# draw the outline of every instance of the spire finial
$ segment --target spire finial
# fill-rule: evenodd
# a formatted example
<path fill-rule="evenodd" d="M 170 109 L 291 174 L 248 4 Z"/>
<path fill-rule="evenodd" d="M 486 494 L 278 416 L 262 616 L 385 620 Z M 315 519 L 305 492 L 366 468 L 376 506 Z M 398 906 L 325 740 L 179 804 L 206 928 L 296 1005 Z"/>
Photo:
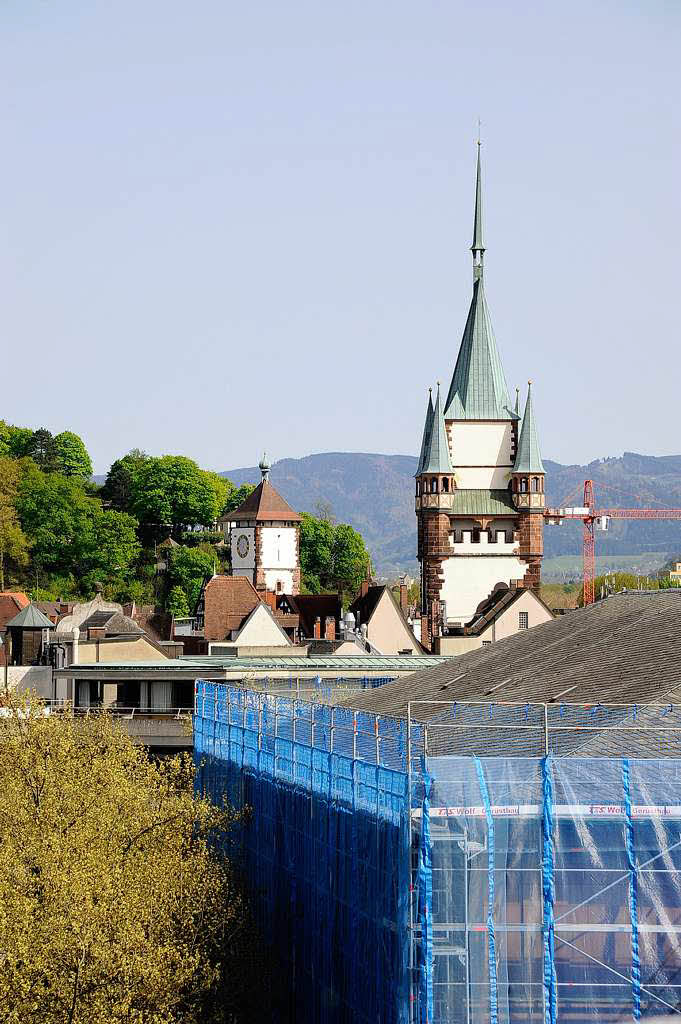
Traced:
<path fill-rule="evenodd" d="M 261 472 L 262 480 L 264 483 L 268 480 L 270 469 L 270 464 L 267 458 L 266 452 L 264 452 L 261 460 L 259 464 L 259 468 Z"/>
<path fill-rule="evenodd" d="M 519 400 L 520 390 L 517 386 L 515 390 L 516 391 L 515 410 L 516 415 L 519 417 Z"/>
<path fill-rule="evenodd" d="M 478 136 L 477 149 L 476 184 L 473 240 L 471 248 L 474 266 L 474 280 L 481 278 L 483 271 L 483 258 L 485 250 L 483 239 L 482 185 L 481 180 L 481 142 Z"/>

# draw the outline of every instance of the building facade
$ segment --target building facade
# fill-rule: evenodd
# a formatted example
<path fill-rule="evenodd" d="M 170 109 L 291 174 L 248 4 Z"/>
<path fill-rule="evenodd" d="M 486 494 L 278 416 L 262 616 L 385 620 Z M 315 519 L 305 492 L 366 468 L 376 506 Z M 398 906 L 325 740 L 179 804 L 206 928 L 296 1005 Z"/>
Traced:
<path fill-rule="evenodd" d="M 239 507 L 229 514 L 229 530 L 233 576 L 243 576 L 249 579 L 258 591 L 297 595 L 300 591 L 299 514 L 293 510 L 269 482 L 270 465 L 264 455 L 259 466 L 262 477 L 261 482 Z"/>
<path fill-rule="evenodd" d="M 524 413 L 520 416 L 518 392 L 512 406 L 484 292 L 484 256 L 480 146 L 478 142 L 473 245 L 473 295 L 449 389 L 444 400 L 438 384 L 435 400 L 429 396 L 416 479 L 416 513 L 418 521 L 418 557 L 421 564 L 422 644 L 440 650 L 439 638 L 465 628 L 499 583 L 510 589 L 539 586 L 543 549 L 544 475 L 529 385 Z"/>

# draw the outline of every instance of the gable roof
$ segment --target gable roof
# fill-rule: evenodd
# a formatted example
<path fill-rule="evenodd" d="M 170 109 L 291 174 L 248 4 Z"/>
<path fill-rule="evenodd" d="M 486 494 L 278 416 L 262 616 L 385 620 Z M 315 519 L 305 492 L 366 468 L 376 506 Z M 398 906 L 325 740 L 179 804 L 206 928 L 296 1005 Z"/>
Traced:
<path fill-rule="evenodd" d="M 248 577 L 219 575 L 207 581 L 203 590 L 204 620 L 204 636 L 206 640 L 218 641 L 223 640 L 234 630 L 238 630 L 248 616 L 261 601 L 255 588 Z"/>
<path fill-rule="evenodd" d="M 528 595 L 541 605 L 553 618 L 553 612 L 533 588 L 521 587 L 511 589 L 504 584 L 498 584 L 489 596 L 479 604 L 474 615 L 468 623 L 457 632 L 463 635 L 478 635 L 482 632 L 503 612 L 511 606 L 524 595 Z"/>
<path fill-rule="evenodd" d="M 267 480 L 263 479 L 250 495 L 244 500 L 239 507 L 221 518 L 226 521 L 244 520 L 263 521 L 292 521 L 297 522 L 301 520 L 301 516 L 295 512 Z"/>
<path fill-rule="evenodd" d="M 0 593 L 0 628 L 3 628 L 9 620 L 15 617 L 18 611 L 25 607 L 30 603 L 28 598 L 23 592 L 17 592 L 5 591 Z"/>
<path fill-rule="evenodd" d="M 16 616 L 6 623 L 6 628 L 41 629 L 55 629 L 54 625 L 35 604 L 30 603 L 21 610 Z"/>
<path fill-rule="evenodd" d="M 416 638 L 403 613 L 390 587 L 386 585 L 375 585 L 370 587 L 365 595 L 359 595 L 350 606 L 349 610 L 359 617 L 358 626 L 364 624 L 368 625 L 382 597 L 386 593 L 413 644 L 418 651 L 425 650 Z"/>
<path fill-rule="evenodd" d="M 531 380 L 528 384 L 528 393 L 518 443 L 518 449 L 513 469 L 514 473 L 545 473 L 541 457 L 537 431 L 534 416 L 531 394 Z"/>
<path fill-rule="evenodd" d="M 681 703 L 681 590 L 621 593 L 460 656 L 447 663 L 345 699 L 342 704 L 381 714 L 406 717 L 408 701 L 421 700 L 515 702 L 540 702 L 644 704 L 665 699 L 674 691 L 674 701 Z M 432 712 L 419 707 L 418 718 L 425 719 L 439 712 L 434 705 Z"/>
<path fill-rule="evenodd" d="M 299 615 L 299 624 L 302 635 L 307 638 L 313 638 L 315 621 L 319 617 L 323 629 L 325 619 L 331 617 L 336 621 L 340 620 L 342 607 L 340 596 L 336 593 L 323 593 L 319 594 L 279 595 L 277 599 L 277 609 L 285 604 L 291 607 L 293 613 Z"/>
<path fill-rule="evenodd" d="M 80 630 L 84 632 L 91 628 L 105 628 L 105 636 L 126 635 L 142 635 L 144 631 L 139 624 L 131 618 L 116 610 L 97 610 L 81 623 Z"/>
<path fill-rule="evenodd" d="M 233 642 L 235 643 L 239 641 L 247 643 L 247 639 L 242 641 L 242 635 L 252 621 L 259 615 L 266 614 L 270 618 L 272 623 L 282 638 L 285 646 L 292 646 L 290 639 L 276 620 L 274 615 L 271 609 L 267 603 L 260 601 L 258 605 L 252 609 L 241 626 L 238 633 Z"/>

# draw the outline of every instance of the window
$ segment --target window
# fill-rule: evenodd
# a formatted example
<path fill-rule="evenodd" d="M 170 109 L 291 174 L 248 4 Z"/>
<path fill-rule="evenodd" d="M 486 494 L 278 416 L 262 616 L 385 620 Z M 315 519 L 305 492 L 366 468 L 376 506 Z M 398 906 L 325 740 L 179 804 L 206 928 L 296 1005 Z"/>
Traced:
<path fill-rule="evenodd" d="M 416 484 L 416 495 L 419 496 L 420 494 L 420 482 L 417 481 Z"/>
<path fill-rule="evenodd" d="M 431 493 L 436 493 L 437 491 L 437 479 L 432 477 L 431 482 Z"/>
<path fill-rule="evenodd" d="M 528 482 L 527 478 L 522 478 L 521 481 L 521 493 L 526 493 L 528 489 Z"/>
<path fill-rule="evenodd" d="M 490 646 L 492 642 L 493 641 L 487 640 L 483 640 L 482 642 L 482 646 Z"/>
<path fill-rule="evenodd" d="M 529 627 L 529 617 L 527 612 L 519 612 L 519 622 L 518 626 L 519 630 L 527 630 Z"/>

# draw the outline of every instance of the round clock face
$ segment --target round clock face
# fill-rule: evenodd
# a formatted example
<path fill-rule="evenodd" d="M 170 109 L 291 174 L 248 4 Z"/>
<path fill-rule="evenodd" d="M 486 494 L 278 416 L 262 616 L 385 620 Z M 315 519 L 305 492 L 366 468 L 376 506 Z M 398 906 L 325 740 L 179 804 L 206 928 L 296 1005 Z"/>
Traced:
<path fill-rule="evenodd" d="M 250 547 L 250 543 L 248 537 L 244 534 L 242 534 L 238 537 L 236 546 L 238 555 L 242 558 L 245 558 L 247 555 Z"/>

